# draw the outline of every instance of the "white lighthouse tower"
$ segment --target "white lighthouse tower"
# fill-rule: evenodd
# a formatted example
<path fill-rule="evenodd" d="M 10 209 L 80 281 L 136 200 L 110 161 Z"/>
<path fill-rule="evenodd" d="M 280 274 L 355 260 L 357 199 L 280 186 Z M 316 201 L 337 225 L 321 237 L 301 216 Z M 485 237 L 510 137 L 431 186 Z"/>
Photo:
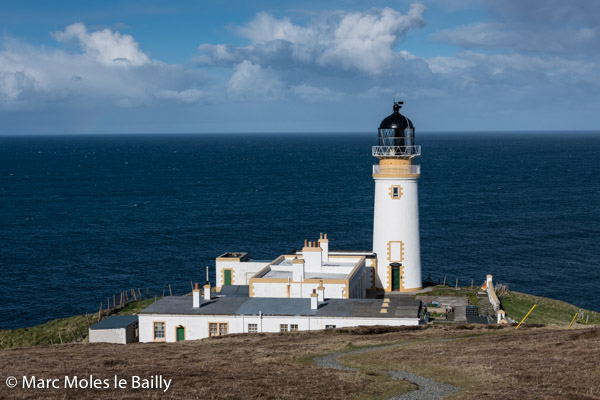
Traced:
<path fill-rule="evenodd" d="M 414 158 L 421 154 L 421 147 L 414 144 L 414 127 L 411 121 L 399 112 L 403 102 L 394 102 L 393 113 L 382 121 L 378 130 L 378 145 L 372 148 L 372 155 L 379 159 L 379 164 L 373 166 L 373 176 L 375 183 L 374 223 L 373 240 L 373 252 L 377 254 L 376 269 L 376 287 L 387 292 L 395 291 L 408 292 L 420 290 L 422 286 L 421 273 L 418 192 L 418 180 L 420 176 L 420 165 L 414 165 Z"/>

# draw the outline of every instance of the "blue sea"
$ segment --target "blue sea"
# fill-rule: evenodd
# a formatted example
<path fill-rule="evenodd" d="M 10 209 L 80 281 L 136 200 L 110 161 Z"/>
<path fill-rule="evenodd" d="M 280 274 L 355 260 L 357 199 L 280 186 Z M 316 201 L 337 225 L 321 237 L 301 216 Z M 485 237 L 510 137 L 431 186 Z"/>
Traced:
<path fill-rule="evenodd" d="M 270 259 L 303 245 L 303 239 L 317 239 L 320 232 L 328 233 L 333 249 L 372 249 L 373 190 L 371 145 L 376 144 L 376 132 L 361 134 L 133 135 L 0 136 L 0 308 L 0 329 L 30 326 L 63 316 L 97 311 L 101 301 L 131 287 L 159 295 L 170 286 L 175 295 L 190 292 L 190 281 L 205 281 L 205 265 L 214 268 L 214 258 L 226 251 L 248 251 L 253 259 Z M 422 145 L 420 191 L 421 244 L 423 276 L 459 284 L 482 283 L 487 273 L 514 290 L 555 298 L 600 311 L 597 295 L 600 280 L 600 134 L 571 132 L 535 133 L 417 133 L 416 142 Z"/>

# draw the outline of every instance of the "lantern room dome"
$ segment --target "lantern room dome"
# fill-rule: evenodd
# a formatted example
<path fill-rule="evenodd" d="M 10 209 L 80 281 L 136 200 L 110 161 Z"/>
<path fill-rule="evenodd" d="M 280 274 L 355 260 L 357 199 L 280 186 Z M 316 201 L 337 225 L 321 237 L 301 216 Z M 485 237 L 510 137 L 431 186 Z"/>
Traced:
<path fill-rule="evenodd" d="M 390 115 L 383 119 L 378 129 L 394 129 L 403 130 L 407 128 L 414 129 L 414 126 L 410 120 L 399 112 L 401 101 L 400 104 L 395 103 L 393 108 L 394 112 Z"/>

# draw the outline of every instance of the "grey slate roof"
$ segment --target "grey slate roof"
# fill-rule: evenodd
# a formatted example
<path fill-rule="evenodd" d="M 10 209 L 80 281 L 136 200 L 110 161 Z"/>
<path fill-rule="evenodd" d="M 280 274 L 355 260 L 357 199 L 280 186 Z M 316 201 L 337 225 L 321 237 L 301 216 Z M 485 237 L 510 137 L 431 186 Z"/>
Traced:
<path fill-rule="evenodd" d="M 124 315 L 122 316 L 110 316 L 91 326 L 90 329 L 96 330 L 99 329 L 116 329 L 125 328 L 131 324 L 138 321 L 137 315 Z"/>
<path fill-rule="evenodd" d="M 224 285 L 219 293 L 221 297 L 249 297 L 249 285 Z"/>
<path fill-rule="evenodd" d="M 344 317 L 363 318 L 418 318 L 421 302 L 408 297 L 395 297 L 390 300 L 387 313 L 380 313 L 383 306 L 383 299 L 328 299 L 319 305 L 318 310 L 312 310 L 310 306 L 310 299 L 294 298 L 266 298 L 228 297 L 215 298 L 210 301 L 201 300 L 200 308 L 193 308 L 192 296 L 177 296 L 175 297 L 166 297 L 152 304 L 140 312 L 140 314 L 210 315 L 257 315 L 261 314 L 266 315 L 302 316 Z"/>

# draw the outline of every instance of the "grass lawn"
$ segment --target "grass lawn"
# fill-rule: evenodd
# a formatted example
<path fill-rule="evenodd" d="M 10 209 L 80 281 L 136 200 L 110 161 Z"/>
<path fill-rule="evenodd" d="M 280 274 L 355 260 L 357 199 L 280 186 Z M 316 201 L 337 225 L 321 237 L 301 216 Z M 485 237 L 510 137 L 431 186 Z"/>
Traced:
<path fill-rule="evenodd" d="M 517 292 L 510 291 L 502 296 L 501 302 L 507 316 L 514 320 L 520 321 L 524 317 L 534 304 L 538 304 L 527 319 L 526 323 L 569 325 L 573 317 L 581 308 L 572 305 L 561 301 L 531 295 Z M 583 310 L 583 319 L 578 319 L 576 324 L 600 324 L 600 314 L 593 311 Z"/>

